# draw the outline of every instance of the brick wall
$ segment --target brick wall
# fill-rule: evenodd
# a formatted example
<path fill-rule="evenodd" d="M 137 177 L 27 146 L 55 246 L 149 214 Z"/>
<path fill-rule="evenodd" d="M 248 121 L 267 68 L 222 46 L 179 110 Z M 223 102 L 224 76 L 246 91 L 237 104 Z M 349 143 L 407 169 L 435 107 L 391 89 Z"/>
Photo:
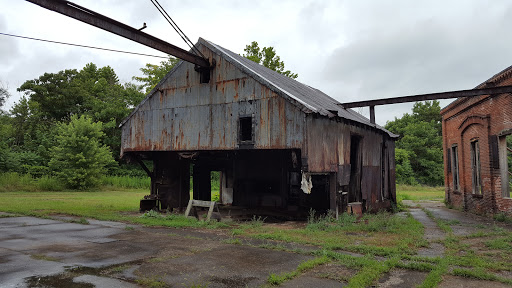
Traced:
<path fill-rule="evenodd" d="M 445 184 L 446 200 L 453 206 L 480 214 L 492 214 L 500 212 L 512 213 L 512 199 L 502 197 L 500 170 L 493 168 L 490 136 L 496 135 L 508 129 L 512 129 L 512 95 L 508 94 L 492 95 L 486 95 L 461 99 L 456 100 L 441 111 L 443 122 L 443 145 L 445 169 Z M 482 191 L 481 195 L 473 193 L 471 153 L 471 141 L 478 141 L 480 149 L 480 164 Z M 458 148 L 458 158 L 460 185 L 459 191 L 454 191 L 452 169 L 454 163 L 450 160 L 450 167 L 448 167 L 448 152 L 455 144 Z M 499 81 L 493 81 L 496 86 L 512 85 L 512 69 L 502 72 L 510 74 L 505 77 L 494 76 L 491 80 L 499 77 Z M 507 167 L 498 167 L 500 168 L 507 169 Z"/>

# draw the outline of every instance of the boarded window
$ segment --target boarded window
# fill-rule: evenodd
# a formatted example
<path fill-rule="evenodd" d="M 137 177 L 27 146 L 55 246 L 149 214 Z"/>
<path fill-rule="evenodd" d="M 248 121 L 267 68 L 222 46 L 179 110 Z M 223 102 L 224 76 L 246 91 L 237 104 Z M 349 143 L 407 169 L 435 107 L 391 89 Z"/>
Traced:
<path fill-rule="evenodd" d="M 472 182 L 472 190 L 473 194 L 482 194 L 481 178 L 480 159 L 479 141 L 477 140 L 476 140 L 471 142 L 471 160 Z"/>
<path fill-rule="evenodd" d="M 453 185 L 453 189 L 454 191 L 458 191 L 459 189 L 459 172 L 458 153 L 458 148 L 455 144 L 451 149 L 451 160 L 452 164 L 451 169 L 452 167 Z"/>
<path fill-rule="evenodd" d="M 253 141 L 253 124 L 252 117 L 240 117 L 239 120 L 239 139 L 241 143 L 252 143 Z"/>

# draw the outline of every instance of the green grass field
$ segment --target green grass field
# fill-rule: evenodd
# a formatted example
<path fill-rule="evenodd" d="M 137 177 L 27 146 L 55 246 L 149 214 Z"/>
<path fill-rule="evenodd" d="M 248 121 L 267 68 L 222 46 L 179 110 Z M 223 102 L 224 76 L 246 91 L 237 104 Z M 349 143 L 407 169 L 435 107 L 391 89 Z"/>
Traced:
<path fill-rule="evenodd" d="M 397 194 L 397 201 L 406 200 L 411 200 L 415 201 L 424 200 L 437 200 L 441 201 L 444 199 L 445 193 L 444 187 L 437 187 L 419 186 L 415 186 L 403 185 L 397 184 L 396 188 Z"/>

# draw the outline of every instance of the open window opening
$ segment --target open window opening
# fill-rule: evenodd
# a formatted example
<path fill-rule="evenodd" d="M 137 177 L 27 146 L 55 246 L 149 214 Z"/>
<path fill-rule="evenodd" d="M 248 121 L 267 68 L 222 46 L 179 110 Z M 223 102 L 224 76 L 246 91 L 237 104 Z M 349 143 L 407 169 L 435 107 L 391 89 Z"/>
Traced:
<path fill-rule="evenodd" d="M 508 135 L 506 138 L 507 148 L 507 165 L 508 187 L 508 197 L 510 197 L 510 193 L 512 190 L 512 135 Z"/>
<path fill-rule="evenodd" d="M 239 117 L 239 140 L 241 144 L 252 144 L 253 142 L 253 124 L 252 117 L 250 116 Z"/>
<path fill-rule="evenodd" d="M 210 81 L 210 70 L 208 69 L 202 69 L 200 72 L 200 83 L 202 84 L 209 83 Z"/>
<path fill-rule="evenodd" d="M 481 195 L 482 193 L 481 178 L 480 159 L 479 140 L 475 140 L 471 142 L 471 160 L 472 182 L 472 190 L 473 194 Z"/>
<path fill-rule="evenodd" d="M 220 202 L 221 188 L 222 171 L 210 171 L 211 191 L 211 201 L 213 201 Z"/>
<path fill-rule="evenodd" d="M 502 185 L 502 196 L 507 198 L 511 198 L 512 186 L 512 134 L 508 134 L 500 137 L 500 156 L 500 162 Z"/>
<path fill-rule="evenodd" d="M 459 146 L 455 145 L 451 147 L 451 156 L 452 168 L 453 186 L 453 190 L 455 191 L 459 191 L 459 170 L 458 151 L 458 147 Z"/>

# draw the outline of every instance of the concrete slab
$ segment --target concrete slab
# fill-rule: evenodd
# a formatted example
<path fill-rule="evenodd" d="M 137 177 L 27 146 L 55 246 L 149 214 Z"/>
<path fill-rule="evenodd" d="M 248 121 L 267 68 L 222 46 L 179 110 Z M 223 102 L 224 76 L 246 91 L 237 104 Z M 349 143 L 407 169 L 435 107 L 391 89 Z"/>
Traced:
<path fill-rule="evenodd" d="M 94 285 L 94 287 L 99 287 L 120 288 L 135 288 L 140 286 L 128 282 L 110 278 L 90 275 L 83 275 L 73 279 L 74 284 L 75 283 L 88 283 Z"/>
<path fill-rule="evenodd" d="M 410 214 L 418 221 L 424 225 L 425 231 L 424 230 L 425 239 L 429 241 L 443 240 L 446 236 L 444 232 L 438 228 L 437 223 L 432 220 L 428 217 L 426 213 L 420 209 L 416 208 L 410 208 Z"/>
<path fill-rule="evenodd" d="M 135 271 L 135 274 L 161 277 L 166 283 L 182 283 L 186 286 L 208 284 L 208 287 L 258 287 L 264 284 L 271 273 L 279 273 L 293 271 L 302 262 L 313 257 L 293 253 L 236 245 L 220 244 L 212 250 L 203 251 L 192 255 L 175 258 L 159 263 L 145 263 Z M 227 286 L 226 283 L 232 283 L 237 282 L 236 286 Z"/>
<path fill-rule="evenodd" d="M 445 248 L 443 244 L 437 243 L 429 243 L 429 247 L 426 247 L 418 249 L 417 255 L 425 257 L 431 257 L 431 258 L 443 256 L 445 251 Z"/>
<path fill-rule="evenodd" d="M 391 287 L 396 288 L 403 288 L 416 287 L 422 283 L 425 279 L 428 273 L 424 272 L 414 271 L 399 269 L 395 269 L 390 272 L 385 274 L 379 281 L 377 287 L 382 288 L 389 288 Z"/>
<path fill-rule="evenodd" d="M 45 225 L 48 224 L 57 224 L 62 222 L 60 222 L 55 220 L 38 218 L 32 217 L 3 217 L 5 218 L 0 218 L 0 229 L 4 227 L 23 226 Z"/>
<path fill-rule="evenodd" d="M 286 282 L 279 287 L 290 288 L 308 288 L 313 287 L 334 288 L 344 287 L 348 284 L 325 278 L 319 278 L 308 275 L 303 275 Z"/>
<path fill-rule="evenodd" d="M 33 258 L 29 255 L 17 252 L 15 252 L 6 257 L 7 262 L 0 264 L 0 279 L 1 287 L 19 287 L 19 285 L 24 283 L 24 279 L 36 275 L 48 275 L 60 273 L 65 270 L 66 264 L 52 261 L 38 260 Z"/>

